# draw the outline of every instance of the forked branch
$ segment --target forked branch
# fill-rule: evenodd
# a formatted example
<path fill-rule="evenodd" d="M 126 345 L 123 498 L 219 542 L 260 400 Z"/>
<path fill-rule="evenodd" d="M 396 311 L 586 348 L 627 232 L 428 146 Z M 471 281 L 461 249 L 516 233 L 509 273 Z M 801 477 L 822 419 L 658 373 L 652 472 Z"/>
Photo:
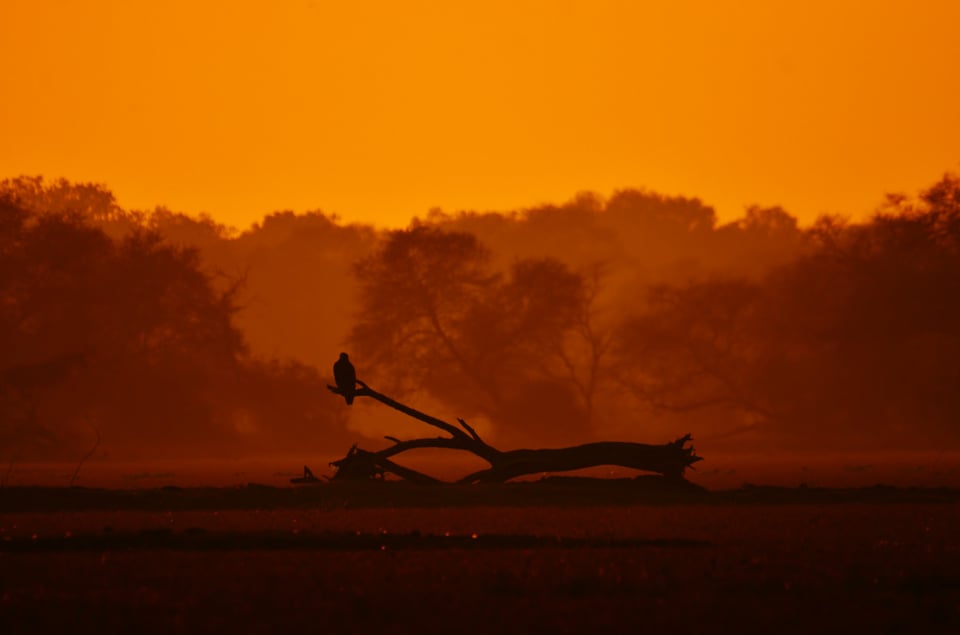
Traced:
<path fill-rule="evenodd" d="M 385 436 L 394 445 L 376 452 L 363 450 L 354 445 L 343 459 L 331 463 L 337 470 L 333 480 L 382 479 L 387 472 L 409 481 L 426 484 L 441 483 L 436 478 L 396 464 L 390 458 L 409 450 L 427 448 L 466 451 L 486 461 L 490 467 L 462 477 L 460 483 L 504 482 L 517 477 L 548 472 L 560 472 L 605 465 L 611 465 L 658 473 L 668 478 L 682 479 L 686 469 L 702 459 L 696 455 L 690 434 L 661 445 L 608 441 L 563 448 L 499 450 L 485 442 L 471 425 L 458 417 L 459 427 L 412 408 L 370 388 L 367 384 L 358 380 L 359 388 L 352 393 L 356 397 L 368 397 L 445 432 L 450 436 L 404 440 L 391 436 Z M 337 394 L 344 394 L 338 387 L 328 385 L 328 389 Z"/>

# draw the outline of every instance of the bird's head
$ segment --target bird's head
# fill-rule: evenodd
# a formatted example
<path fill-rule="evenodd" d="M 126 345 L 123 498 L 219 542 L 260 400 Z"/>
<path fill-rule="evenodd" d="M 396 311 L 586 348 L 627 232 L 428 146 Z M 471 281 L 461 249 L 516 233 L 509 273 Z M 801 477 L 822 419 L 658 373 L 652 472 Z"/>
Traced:
<path fill-rule="evenodd" d="M 339 359 L 342 360 L 348 360 L 349 358 L 347 353 L 343 352 L 341 352 L 339 356 Z"/>

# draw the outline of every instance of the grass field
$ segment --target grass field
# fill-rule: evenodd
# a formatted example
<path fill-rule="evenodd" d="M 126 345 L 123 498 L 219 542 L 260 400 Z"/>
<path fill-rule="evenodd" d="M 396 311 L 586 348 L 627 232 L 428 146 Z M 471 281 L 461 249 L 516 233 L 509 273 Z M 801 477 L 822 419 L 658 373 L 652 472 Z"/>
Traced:
<path fill-rule="evenodd" d="M 660 504 L 594 504 L 582 498 L 574 504 L 418 506 L 416 499 L 398 500 L 397 506 L 315 505 L 269 509 L 260 505 L 174 510 L 160 498 L 138 509 L 76 509 L 72 511 L 11 511 L 0 490 L 0 627 L 3 633 L 170 632 L 305 633 L 627 633 L 960 633 L 960 510 L 955 497 L 927 503 L 921 493 L 871 502 L 869 491 L 841 502 L 776 504 L 765 498 Z"/>
<path fill-rule="evenodd" d="M 746 482 L 795 487 L 803 483 L 810 486 L 853 487 L 884 483 L 896 486 L 939 486 L 960 487 L 960 452 L 950 451 L 820 454 L 787 453 L 726 454 L 708 451 L 705 459 L 685 476 L 692 481 L 711 490 L 735 488 Z M 275 486 L 288 485 L 290 478 L 302 475 L 302 466 L 305 460 L 318 476 L 334 473 L 327 463 L 342 457 L 341 453 L 324 456 L 281 456 L 235 459 L 133 461 L 91 460 L 78 469 L 77 462 L 45 463 L 18 463 L 0 467 L 0 482 L 7 486 L 38 485 L 62 487 L 68 485 L 76 472 L 75 485 L 124 489 L 156 488 L 168 485 L 183 487 L 215 486 L 220 487 L 252 482 Z M 452 480 L 487 466 L 481 460 L 459 453 L 449 456 L 425 449 L 404 453 L 402 464 L 446 480 Z M 636 470 L 608 466 L 576 472 L 583 475 L 606 478 L 634 477 Z M 382 446 L 383 442 L 372 442 L 374 448 Z"/>

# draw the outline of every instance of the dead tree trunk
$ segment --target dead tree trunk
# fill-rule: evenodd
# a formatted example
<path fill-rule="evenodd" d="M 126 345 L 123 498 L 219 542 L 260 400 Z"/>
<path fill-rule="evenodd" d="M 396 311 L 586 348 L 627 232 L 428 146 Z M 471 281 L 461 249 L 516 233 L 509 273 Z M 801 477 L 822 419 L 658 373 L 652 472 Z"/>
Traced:
<path fill-rule="evenodd" d="M 427 484 L 441 483 L 438 479 L 395 463 L 391 458 L 411 449 L 434 448 L 469 452 L 486 461 L 490 467 L 470 474 L 457 481 L 461 483 L 501 483 L 517 477 L 548 472 L 560 472 L 605 465 L 618 466 L 657 473 L 669 478 L 682 479 L 685 470 L 702 459 L 696 455 L 689 434 L 665 444 L 653 445 L 629 442 L 599 442 L 554 449 L 524 449 L 501 451 L 486 443 L 473 428 L 462 419 L 457 419 L 459 427 L 414 409 L 374 390 L 361 381 L 356 381 L 360 388 L 354 391 L 354 397 L 369 397 L 420 421 L 446 432 L 448 436 L 401 440 L 391 436 L 386 437 L 394 445 L 376 452 L 364 450 L 354 445 L 345 457 L 331 463 L 336 469 L 333 480 L 359 480 L 383 478 L 384 474 L 389 473 L 409 481 Z M 327 386 L 333 393 L 342 394 L 336 386 Z"/>

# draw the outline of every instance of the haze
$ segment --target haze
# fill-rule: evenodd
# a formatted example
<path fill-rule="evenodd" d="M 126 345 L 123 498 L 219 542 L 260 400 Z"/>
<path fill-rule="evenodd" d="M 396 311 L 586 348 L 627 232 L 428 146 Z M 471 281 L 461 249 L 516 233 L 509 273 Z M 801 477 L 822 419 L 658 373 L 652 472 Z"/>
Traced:
<path fill-rule="evenodd" d="M 573 445 L 602 438 L 660 443 L 690 431 L 703 457 L 750 452 L 796 465 L 805 456 L 873 454 L 889 463 L 905 450 L 937 453 L 935 463 L 958 448 L 960 326 L 960 177 L 948 173 L 916 195 L 892 195 L 872 218 L 858 223 L 827 216 L 806 228 L 781 208 L 752 208 L 734 222 L 720 223 L 713 209 L 697 200 L 626 189 L 611 197 L 583 194 L 561 205 L 491 213 L 435 214 L 400 231 L 337 222 L 320 213 L 270 215 L 243 233 L 161 208 L 145 213 L 121 209 L 105 186 L 23 177 L 0 181 L 0 455 L 18 479 L 20 462 L 88 457 L 125 463 L 193 459 L 272 459 L 274 465 L 322 464 L 356 442 L 379 447 L 383 435 L 417 437 L 424 427 L 363 398 L 351 407 L 325 389 L 339 351 L 348 350 L 361 378 L 386 393 L 443 418 L 465 417 L 487 439 L 505 448 Z"/>
<path fill-rule="evenodd" d="M 0 63 L 5 87 L 0 106 L 0 175 L 35 174 L 107 183 L 125 209 L 148 209 L 159 204 L 243 228 L 274 209 L 324 209 L 345 219 L 397 227 L 432 208 L 506 210 L 565 200 L 582 189 L 610 195 L 619 188 L 643 187 L 674 195 L 698 196 L 716 209 L 721 220 L 738 218 L 747 204 L 782 205 L 805 224 L 824 212 L 863 217 L 879 204 L 885 191 L 916 191 L 958 164 L 960 85 L 952 79 L 960 52 L 960 4 L 946 1 L 669 2 L 429 2 L 215 1 L 7 0 L 0 11 Z"/>
<path fill-rule="evenodd" d="M 157 464 L 164 461 L 254 460 L 297 467 L 338 457 L 355 442 L 376 447 L 384 436 L 424 434 L 365 399 L 350 407 L 326 390 L 333 360 L 348 350 L 363 381 L 442 418 L 466 417 L 487 439 L 506 448 L 553 446 L 605 439 L 663 442 L 690 431 L 702 456 L 814 457 L 957 451 L 960 332 L 960 84 L 955 81 L 960 7 L 956 2 L 531 2 L 391 3 L 12 0 L 0 8 L 0 307 L 0 486 L 28 476 L 28 462 Z"/>

